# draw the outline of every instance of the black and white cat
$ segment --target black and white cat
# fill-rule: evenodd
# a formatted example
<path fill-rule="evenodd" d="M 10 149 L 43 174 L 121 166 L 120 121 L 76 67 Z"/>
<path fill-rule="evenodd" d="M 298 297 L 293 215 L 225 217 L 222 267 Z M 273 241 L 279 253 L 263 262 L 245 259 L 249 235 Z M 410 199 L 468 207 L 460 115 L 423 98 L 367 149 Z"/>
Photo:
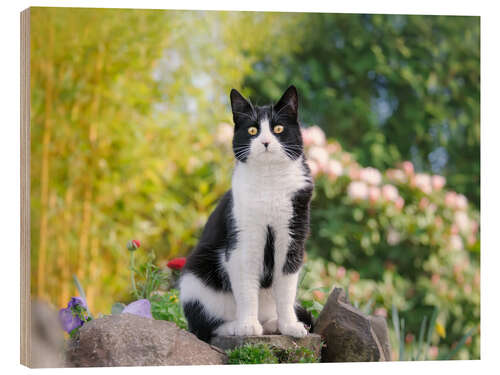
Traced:
<path fill-rule="evenodd" d="M 269 106 L 254 106 L 235 89 L 231 91 L 230 97 L 235 126 L 234 130 L 233 147 L 236 163 L 232 178 L 232 188 L 222 198 L 208 220 L 197 246 L 188 257 L 179 281 L 181 303 L 191 332 L 206 342 L 214 335 L 260 335 L 264 333 L 278 333 L 298 337 L 307 335 L 306 325 L 312 326 L 312 316 L 296 304 L 296 293 L 299 273 L 303 260 L 305 242 L 309 227 L 309 205 L 313 190 L 313 181 L 303 153 L 303 145 L 298 118 L 298 98 L 296 88 L 291 85 L 276 104 Z"/>

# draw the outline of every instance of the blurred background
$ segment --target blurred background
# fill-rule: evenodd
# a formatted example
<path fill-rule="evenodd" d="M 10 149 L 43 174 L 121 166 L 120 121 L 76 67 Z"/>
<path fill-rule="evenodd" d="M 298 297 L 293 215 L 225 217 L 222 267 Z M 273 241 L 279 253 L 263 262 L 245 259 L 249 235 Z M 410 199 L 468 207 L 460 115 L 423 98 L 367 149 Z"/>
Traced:
<path fill-rule="evenodd" d="M 127 241 L 134 238 L 142 241 L 143 257 L 154 251 L 156 264 L 163 268 L 169 259 L 189 254 L 218 199 L 229 187 L 233 160 L 231 148 L 232 124 L 228 93 L 233 86 L 260 105 L 275 101 L 291 83 L 298 88 L 306 151 L 317 182 L 312 207 L 311 236 L 307 245 L 307 257 L 298 297 L 312 309 L 323 304 L 332 285 L 347 289 L 352 303 L 371 313 L 388 317 L 389 325 L 396 309 L 405 326 L 403 339 L 408 347 L 416 344 L 423 318 L 428 321 L 436 307 L 438 313 L 428 355 L 431 359 L 454 348 L 470 330 L 456 358 L 479 358 L 480 79 L 480 17 L 186 11 L 158 11 L 60 8 L 31 8 L 31 238 L 32 296 L 63 308 L 71 296 L 78 295 L 71 277 L 75 273 L 86 291 L 90 310 L 108 315 L 114 301 L 130 301 Z"/>

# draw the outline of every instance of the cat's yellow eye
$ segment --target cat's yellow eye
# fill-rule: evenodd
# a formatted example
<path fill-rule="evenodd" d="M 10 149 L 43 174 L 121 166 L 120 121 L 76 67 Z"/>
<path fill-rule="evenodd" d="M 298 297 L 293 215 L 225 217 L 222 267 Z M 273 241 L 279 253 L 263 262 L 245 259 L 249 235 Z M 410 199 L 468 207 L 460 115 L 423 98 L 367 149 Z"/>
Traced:
<path fill-rule="evenodd" d="M 253 136 L 254 135 L 256 135 L 258 131 L 258 129 L 257 128 L 252 126 L 253 127 L 249 127 L 248 129 L 248 133 Z"/>
<path fill-rule="evenodd" d="M 276 125 L 273 130 L 274 132 L 274 133 L 278 134 L 283 132 L 284 128 L 282 125 Z"/>

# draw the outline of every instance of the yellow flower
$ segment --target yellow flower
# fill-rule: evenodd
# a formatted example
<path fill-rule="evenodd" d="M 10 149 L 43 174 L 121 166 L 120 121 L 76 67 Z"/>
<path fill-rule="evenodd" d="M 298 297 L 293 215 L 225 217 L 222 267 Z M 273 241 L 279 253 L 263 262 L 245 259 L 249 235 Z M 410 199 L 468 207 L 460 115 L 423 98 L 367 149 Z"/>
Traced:
<path fill-rule="evenodd" d="M 437 322 L 436 325 L 436 331 L 441 338 L 445 338 L 446 336 L 445 328 L 444 327 L 441 323 Z"/>

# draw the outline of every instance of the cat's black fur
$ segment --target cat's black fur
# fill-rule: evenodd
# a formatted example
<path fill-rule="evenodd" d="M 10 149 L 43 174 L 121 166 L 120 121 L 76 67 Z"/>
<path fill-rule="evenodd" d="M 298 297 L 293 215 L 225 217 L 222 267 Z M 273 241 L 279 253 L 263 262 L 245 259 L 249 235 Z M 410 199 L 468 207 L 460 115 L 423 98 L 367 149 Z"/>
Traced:
<path fill-rule="evenodd" d="M 276 105 L 254 106 L 248 101 L 237 91 L 233 89 L 230 94 L 233 113 L 233 120 L 235 124 L 233 143 L 233 149 L 236 159 L 242 162 L 246 161 L 245 153 L 246 149 L 250 144 L 252 137 L 257 137 L 259 133 L 253 136 L 248 133 L 248 127 L 255 126 L 260 131 L 260 125 L 261 119 L 265 118 L 269 119 L 271 127 L 280 124 L 285 124 L 287 131 L 280 134 L 275 134 L 281 144 L 291 146 L 287 151 L 287 155 L 294 161 L 301 156 L 303 144 L 297 113 L 298 106 L 296 89 L 292 85 L 285 93 Z"/>

